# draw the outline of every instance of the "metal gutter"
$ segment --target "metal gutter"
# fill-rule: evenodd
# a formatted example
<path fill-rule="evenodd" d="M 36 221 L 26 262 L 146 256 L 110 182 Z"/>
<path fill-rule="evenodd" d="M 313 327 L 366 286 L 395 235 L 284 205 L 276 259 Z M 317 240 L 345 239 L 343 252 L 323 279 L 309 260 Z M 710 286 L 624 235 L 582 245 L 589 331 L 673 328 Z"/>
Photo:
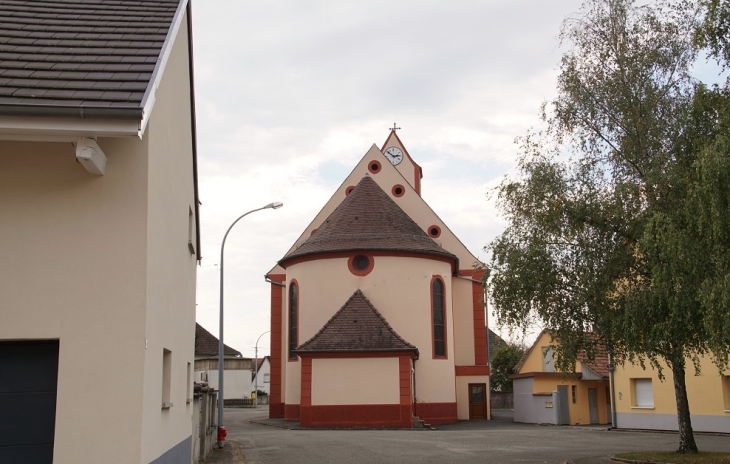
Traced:
<path fill-rule="evenodd" d="M 181 1 L 187 2 L 186 9 L 187 14 L 188 40 L 188 53 L 190 97 L 191 127 L 193 163 L 194 199 L 196 234 L 196 256 L 199 263 L 202 259 L 201 243 L 200 234 L 200 222 L 199 207 L 200 203 L 199 196 L 198 171 L 197 154 L 197 144 L 196 115 L 194 81 L 193 39 L 192 26 L 192 18 L 191 3 L 186 0 Z"/>
<path fill-rule="evenodd" d="M 21 116 L 44 117 L 53 117 L 83 119 L 112 119 L 135 120 L 139 121 L 143 117 L 143 112 L 142 108 L 136 107 L 124 107 L 56 106 L 32 104 L 4 104 L 0 106 L 0 116 Z"/>

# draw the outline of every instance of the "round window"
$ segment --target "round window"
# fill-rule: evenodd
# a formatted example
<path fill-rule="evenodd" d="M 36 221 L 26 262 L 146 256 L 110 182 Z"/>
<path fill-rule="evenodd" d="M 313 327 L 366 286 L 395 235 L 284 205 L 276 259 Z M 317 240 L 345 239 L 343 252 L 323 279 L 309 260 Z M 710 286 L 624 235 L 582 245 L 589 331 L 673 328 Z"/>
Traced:
<path fill-rule="evenodd" d="M 428 234 L 433 238 L 437 238 L 441 235 L 441 231 L 440 227 L 436 225 L 433 225 L 428 228 Z"/>
<path fill-rule="evenodd" d="M 373 270 L 374 266 L 374 261 L 372 256 L 363 254 L 358 254 L 351 257 L 348 261 L 348 267 L 351 273 L 357 276 L 366 276 Z"/>

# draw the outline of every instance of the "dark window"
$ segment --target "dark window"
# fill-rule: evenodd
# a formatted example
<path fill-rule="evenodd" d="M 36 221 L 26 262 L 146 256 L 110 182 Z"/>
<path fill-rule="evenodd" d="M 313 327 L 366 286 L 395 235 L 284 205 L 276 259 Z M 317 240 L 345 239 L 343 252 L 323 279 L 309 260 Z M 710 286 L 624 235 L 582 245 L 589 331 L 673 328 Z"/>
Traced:
<path fill-rule="evenodd" d="M 432 284 L 432 303 L 433 325 L 434 357 L 446 357 L 445 331 L 444 295 L 444 283 L 439 279 L 435 279 Z"/>
<path fill-rule="evenodd" d="M 298 317 L 298 287 L 296 282 L 292 282 L 290 285 L 289 294 L 289 351 L 288 356 L 290 360 L 296 360 L 296 355 L 294 352 L 298 344 L 297 315 Z"/>
<path fill-rule="evenodd" d="M 354 258 L 353 262 L 353 266 L 358 270 L 362 271 L 366 270 L 369 266 L 370 265 L 370 261 L 368 257 L 363 255 L 359 255 Z"/>
<path fill-rule="evenodd" d="M 572 403 L 575 404 L 576 404 L 577 398 L 577 393 L 576 391 L 577 389 L 575 385 L 573 385 L 572 387 L 571 385 Z"/>

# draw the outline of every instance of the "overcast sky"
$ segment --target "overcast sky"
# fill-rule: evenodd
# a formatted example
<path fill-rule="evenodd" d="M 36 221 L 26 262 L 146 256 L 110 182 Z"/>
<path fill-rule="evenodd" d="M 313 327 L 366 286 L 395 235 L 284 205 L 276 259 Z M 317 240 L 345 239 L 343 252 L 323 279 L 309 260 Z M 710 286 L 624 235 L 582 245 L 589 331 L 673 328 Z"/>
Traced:
<path fill-rule="evenodd" d="M 227 239 L 225 259 L 225 342 L 252 358 L 257 337 L 270 329 L 269 286 L 262 276 L 280 259 L 373 143 L 381 147 L 394 121 L 402 129 L 397 133 L 416 162 L 423 166 L 422 196 L 475 255 L 485 261 L 489 258 L 482 249 L 505 228 L 486 195 L 515 164 L 514 138 L 539 125 L 540 103 L 553 97 L 561 52 L 557 37 L 562 19 L 579 8 L 580 0 L 368 1 L 282 1 L 278 2 L 205 0 L 193 3 L 193 21 L 203 262 L 198 272 L 197 321 L 217 335 L 220 245 L 226 228 L 241 214 L 274 201 L 284 202 L 284 208 L 253 213 L 237 224 Z M 259 355 L 269 353 L 269 334 L 260 338 Z"/>

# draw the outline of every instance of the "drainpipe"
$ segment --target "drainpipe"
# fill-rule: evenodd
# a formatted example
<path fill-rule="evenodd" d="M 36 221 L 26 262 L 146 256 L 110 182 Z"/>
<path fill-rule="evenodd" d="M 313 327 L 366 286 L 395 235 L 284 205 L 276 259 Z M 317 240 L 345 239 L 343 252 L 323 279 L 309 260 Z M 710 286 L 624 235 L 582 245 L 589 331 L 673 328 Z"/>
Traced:
<path fill-rule="evenodd" d="M 614 366 L 611 362 L 611 356 L 609 353 L 609 363 L 607 366 L 609 373 L 610 382 L 611 400 L 612 417 L 611 418 L 612 424 L 612 428 L 615 429 L 617 428 L 617 421 L 616 402 L 615 395 L 614 372 Z"/>
<path fill-rule="evenodd" d="M 416 381 L 416 363 L 417 359 L 414 358 L 412 361 L 412 368 L 413 390 L 413 415 L 418 416 L 416 408 L 417 408 Z"/>

